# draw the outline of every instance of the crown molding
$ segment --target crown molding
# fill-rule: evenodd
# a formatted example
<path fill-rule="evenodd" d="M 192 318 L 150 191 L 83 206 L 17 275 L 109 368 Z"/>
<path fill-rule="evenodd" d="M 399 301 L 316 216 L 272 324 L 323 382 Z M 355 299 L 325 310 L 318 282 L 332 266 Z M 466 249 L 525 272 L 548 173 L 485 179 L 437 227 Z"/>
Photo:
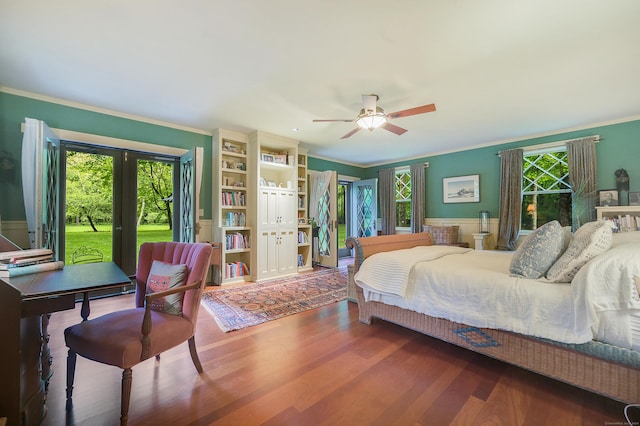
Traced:
<path fill-rule="evenodd" d="M 212 132 L 207 130 L 199 129 L 136 115 L 111 110 L 80 103 L 35 93 L 12 88 L 0 85 L 0 92 L 42 101 L 70 107 L 98 113 L 141 122 L 165 127 L 188 132 L 211 136 Z"/>

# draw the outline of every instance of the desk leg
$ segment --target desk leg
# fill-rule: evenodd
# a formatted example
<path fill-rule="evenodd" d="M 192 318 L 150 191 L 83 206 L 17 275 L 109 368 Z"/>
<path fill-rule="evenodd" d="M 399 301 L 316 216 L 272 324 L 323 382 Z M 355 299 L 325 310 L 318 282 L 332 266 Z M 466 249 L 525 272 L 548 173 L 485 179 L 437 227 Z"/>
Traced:
<path fill-rule="evenodd" d="M 83 322 L 87 320 L 90 314 L 89 297 L 89 296 L 88 292 L 84 292 L 83 295 L 83 300 L 81 310 L 81 315 Z"/>
<path fill-rule="evenodd" d="M 48 331 L 48 326 L 51 314 L 43 314 L 41 317 L 41 370 L 42 368 L 41 376 L 44 383 L 44 387 L 45 395 L 48 391 L 48 388 L 51 376 L 53 375 L 52 362 L 53 362 L 50 349 L 48 344 L 49 344 L 50 337 Z"/>

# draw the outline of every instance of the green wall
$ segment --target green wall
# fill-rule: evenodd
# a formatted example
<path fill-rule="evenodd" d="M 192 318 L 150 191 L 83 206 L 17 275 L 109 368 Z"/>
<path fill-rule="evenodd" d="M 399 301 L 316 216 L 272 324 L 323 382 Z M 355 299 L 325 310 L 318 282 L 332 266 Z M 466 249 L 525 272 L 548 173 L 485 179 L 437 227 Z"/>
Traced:
<path fill-rule="evenodd" d="M 480 210 L 489 210 L 492 217 L 497 217 L 499 200 L 499 158 L 496 154 L 499 150 L 565 140 L 599 134 L 602 140 L 597 146 L 598 162 L 598 189 L 616 188 L 614 171 L 623 167 L 630 175 L 630 191 L 640 191 L 640 120 L 569 132 L 476 149 L 432 156 L 375 167 L 364 168 L 327 160 L 309 157 L 308 166 L 310 170 L 335 170 L 340 174 L 364 179 L 376 177 L 381 168 L 402 166 L 422 162 L 429 162 L 430 166 L 426 170 L 426 217 L 468 218 L 477 216 Z M 20 170 L 21 146 L 22 134 L 19 126 L 27 116 L 45 121 L 50 127 L 186 149 L 198 146 L 204 148 L 205 159 L 200 203 L 204 211 L 204 218 L 211 218 L 211 160 L 211 136 L 118 117 L 0 92 L 0 202 L 0 214 L 3 220 L 24 220 Z M 475 174 L 480 175 L 480 203 L 443 204 L 442 199 L 442 178 Z M 7 169 L 1 159 L 7 156 L 15 162 L 15 169 Z"/>
<path fill-rule="evenodd" d="M 203 174 L 200 205 L 204 212 L 204 218 L 211 218 L 211 163 L 212 149 L 211 136 L 113 116 L 15 95 L 0 92 L 0 152 L 4 151 L 14 160 L 16 165 L 13 172 L 1 174 L 0 185 L 0 214 L 3 220 L 24 220 L 25 215 L 23 205 L 20 164 L 22 135 L 20 127 L 26 117 L 38 119 L 46 122 L 49 127 L 154 144 L 184 149 L 191 149 L 195 147 L 204 147 Z"/>
<path fill-rule="evenodd" d="M 348 165 L 341 163 L 328 160 L 320 159 L 309 156 L 308 159 L 308 169 L 310 170 L 319 171 L 334 170 L 340 175 L 348 176 L 353 177 L 364 178 L 365 176 L 366 169 L 361 167 L 356 166 Z"/>
<path fill-rule="evenodd" d="M 381 168 L 396 167 L 422 162 L 429 162 L 429 167 L 425 169 L 426 187 L 425 191 L 426 201 L 426 217 L 443 218 L 470 218 L 477 217 L 480 210 L 489 210 L 491 217 L 498 217 L 499 196 L 500 162 L 497 153 L 501 150 L 547 143 L 600 134 L 601 141 L 596 146 L 598 160 L 597 189 L 615 189 L 616 185 L 614 172 L 620 168 L 626 169 L 630 178 L 630 191 L 640 191 L 640 120 L 628 122 L 590 128 L 584 130 L 560 133 L 549 136 L 521 140 L 516 142 L 440 155 L 429 156 L 405 162 L 400 162 L 366 169 L 364 178 L 375 178 Z M 480 203 L 443 204 L 442 198 L 442 179 L 448 177 L 471 175 L 480 175 Z M 620 204 L 626 204 L 627 200 L 623 199 Z"/>

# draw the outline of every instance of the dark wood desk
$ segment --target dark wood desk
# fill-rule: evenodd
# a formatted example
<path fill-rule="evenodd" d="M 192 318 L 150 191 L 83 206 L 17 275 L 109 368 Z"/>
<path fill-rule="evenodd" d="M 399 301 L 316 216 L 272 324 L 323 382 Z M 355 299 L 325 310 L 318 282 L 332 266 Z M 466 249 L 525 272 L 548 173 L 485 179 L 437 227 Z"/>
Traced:
<path fill-rule="evenodd" d="M 6 417 L 8 425 L 38 425 L 46 413 L 45 398 L 49 379 L 51 375 L 51 360 L 48 345 L 48 314 L 63 310 L 74 309 L 77 294 L 84 294 L 81 315 L 84 320 L 89 316 L 89 291 L 119 287 L 131 283 L 130 279 L 118 266 L 111 262 L 86 264 L 70 265 L 61 270 L 0 279 L 0 339 L 2 346 L 0 353 L 0 419 Z"/>

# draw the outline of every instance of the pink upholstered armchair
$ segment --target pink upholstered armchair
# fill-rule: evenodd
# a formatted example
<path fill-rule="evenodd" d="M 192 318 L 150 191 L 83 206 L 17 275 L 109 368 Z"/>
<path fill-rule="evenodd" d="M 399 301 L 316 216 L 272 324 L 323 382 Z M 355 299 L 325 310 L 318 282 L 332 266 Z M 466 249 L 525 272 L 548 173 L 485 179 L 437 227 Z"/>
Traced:
<path fill-rule="evenodd" d="M 121 425 L 127 424 L 132 380 L 132 367 L 148 358 L 157 357 L 165 351 L 187 340 L 192 360 L 199 374 L 203 370 L 196 351 L 194 336 L 198 311 L 212 252 L 210 244 L 162 242 L 158 243 L 143 243 L 140 249 L 136 277 L 136 308 L 111 313 L 70 327 L 65 330 L 65 340 L 68 348 L 67 371 L 67 410 L 71 409 L 76 360 L 77 355 L 99 362 L 122 368 Z"/>

